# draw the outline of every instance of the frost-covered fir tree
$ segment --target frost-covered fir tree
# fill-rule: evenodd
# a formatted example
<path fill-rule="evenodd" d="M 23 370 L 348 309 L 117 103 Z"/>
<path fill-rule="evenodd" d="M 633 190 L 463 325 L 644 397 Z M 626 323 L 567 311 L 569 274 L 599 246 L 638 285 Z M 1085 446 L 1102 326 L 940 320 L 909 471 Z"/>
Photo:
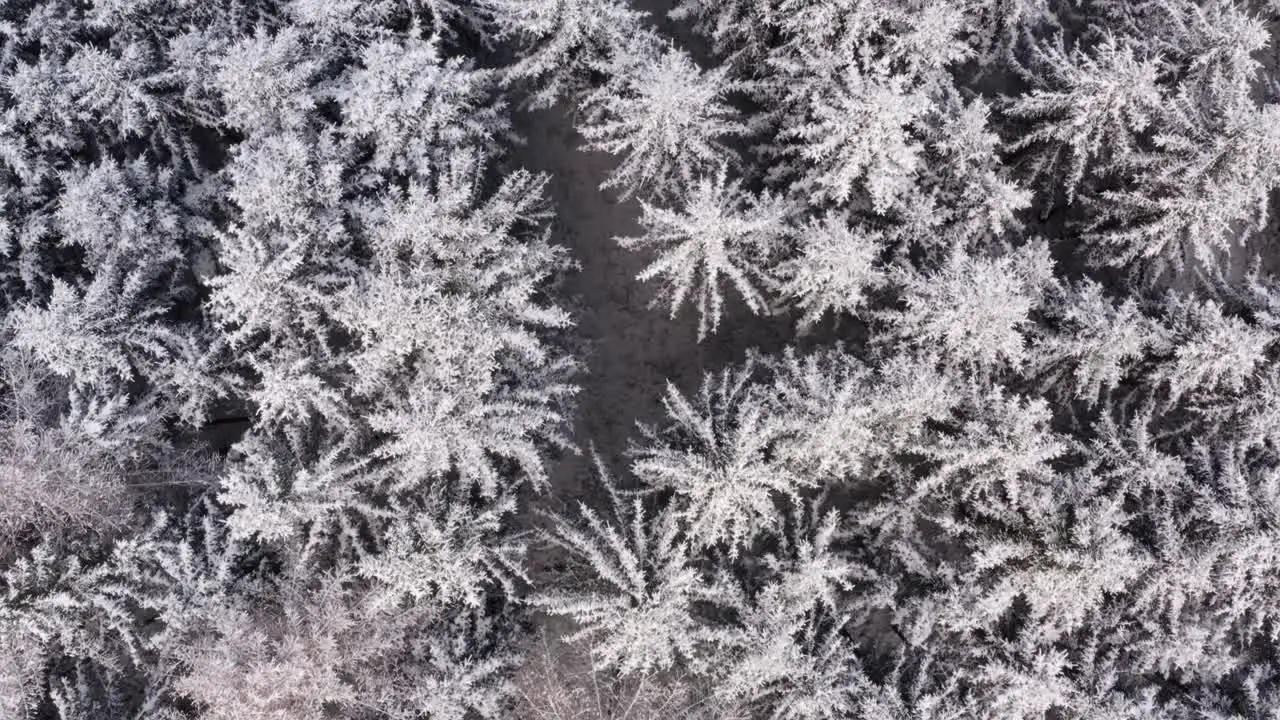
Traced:
<path fill-rule="evenodd" d="M 511 81 L 530 84 L 535 88 L 529 103 L 535 107 L 550 107 L 569 93 L 582 90 L 588 84 L 590 75 L 601 72 L 612 64 L 623 65 L 625 59 L 652 53 L 659 41 L 643 23 L 646 14 L 623 0 L 482 0 L 493 16 L 498 38 L 513 40 L 521 49 L 518 60 L 504 72 Z"/>
<path fill-rule="evenodd" d="M 649 249 L 657 255 L 636 278 L 643 281 L 658 279 L 663 283 L 658 301 L 667 301 L 674 317 L 687 301 L 692 301 L 698 314 L 699 337 L 716 329 L 724 312 L 726 283 L 732 287 L 751 311 L 759 315 L 767 309 L 767 301 L 761 290 L 763 269 L 789 231 L 790 208 L 786 202 L 769 194 L 757 195 L 743 188 L 740 182 L 730 179 L 726 167 L 701 177 L 678 210 L 642 201 L 643 213 L 640 220 L 645 232 L 641 235 L 617 240 L 626 249 Z"/>
<path fill-rule="evenodd" d="M 577 124 L 590 149 L 605 151 L 623 158 L 602 187 L 620 189 L 625 197 L 642 190 L 654 195 L 671 196 L 693 188 L 701 176 L 736 161 L 736 154 L 728 144 L 747 130 L 725 98 L 731 89 L 726 70 L 701 71 L 684 51 L 668 47 L 659 54 L 613 60 L 609 81 L 585 96 L 582 120 Z"/>

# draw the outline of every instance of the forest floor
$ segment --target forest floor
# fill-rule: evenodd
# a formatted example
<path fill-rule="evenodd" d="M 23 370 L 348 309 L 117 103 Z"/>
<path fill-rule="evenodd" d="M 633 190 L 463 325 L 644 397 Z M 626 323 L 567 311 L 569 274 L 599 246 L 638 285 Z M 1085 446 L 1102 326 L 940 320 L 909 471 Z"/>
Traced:
<path fill-rule="evenodd" d="M 668 381 L 687 394 L 696 392 L 703 376 L 743 359 L 750 348 L 776 352 L 793 338 L 791 319 L 753 317 L 741 302 L 728 302 L 721 332 L 698 342 L 696 316 L 689 307 L 673 319 L 667 306 L 653 307 L 654 288 L 635 279 L 650 258 L 619 246 L 615 238 L 639 233 L 640 206 L 634 201 L 622 202 L 598 187 L 617 162 L 610 155 L 581 150 L 581 139 L 573 129 L 572 108 L 560 108 L 520 114 L 516 126 L 528 142 L 512 155 L 517 165 L 550 175 L 548 191 L 555 213 L 552 240 L 568 250 L 577 267 L 562 280 L 560 302 L 576 316 L 574 332 L 585 351 L 571 433 L 577 453 L 564 453 L 550 461 L 550 493 L 534 494 L 518 524 L 527 529 L 539 526 L 542 512 L 563 513 L 579 499 L 591 506 L 603 507 L 592 459 L 594 449 L 610 473 L 627 484 L 627 446 L 636 439 L 637 423 L 660 423 L 663 417 L 662 398 Z M 583 708 L 565 706 L 584 702 L 595 705 L 598 717 L 613 717 L 611 707 L 652 703 L 638 687 L 607 685 L 603 692 L 585 654 L 562 641 L 573 625 L 565 619 L 533 613 L 524 663 L 514 682 L 522 700 L 517 716 L 528 720 L 559 718 L 558 705 L 578 717 Z M 534 542 L 526 566 L 535 590 L 553 590 L 565 571 L 565 559 L 553 548 Z"/>
<path fill-rule="evenodd" d="M 618 162 L 608 154 L 584 150 L 574 126 L 575 108 L 561 105 L 553 109 L 518 113 L 515 127 L 527 142 L 513 153 L 515 164 L 550 175 L 549 194 L 555 214 L 551 239 L 568 250 L 577 267 L 563 280 L 561 301 L 576 315 L 576 335 L 585 345 L 584 372 L 572 427 L 579 453 L 557 459 L 552 469 L 552 495 L 545 499 L 554 508 L 574 499 L 593 485 L 590 452 L 594 448 L 610 470 L 622 475 L 628 441 L 635 437 L 637 423 L 654 423 L 662 419 L 661 399 L 668 380 L 685 393 L 695 392 L 703 376 L 742 359 L 750 347 L 773 352 L 793 339 L 794 323 L 786 317 L 761 318 L 753 316 L 741 302 L 728 301 L 720 332 L 698 342 L 696 316 L 690 307 L 672 319 L 667 305 L 654 306 L 655 287 L 634 279 L 652 258 L 620 247 L 614 238 L 640 234 L 638 201 L 619 201 L 615 194 L 598 188 Z M 651 13 L 656 22 L 663 26 L 673 0 L 638 0 L 634 5 Z"/>
<path fill-rule="evenodd" d="M 610 155 L 582 150 L 580 138 L 573 129 L 572 109 L 560 108 L 523 114 L 520 129 L 528 143 L 515 154 L 522 166 L 551 175 L 549 191 L 556 217 L 552 229 L 553 241 L 567 248 L 577 266 L 562 282 L 562 300 L 576 316 L 576 334 L 585 345 L 584 372 L 573 425 L 574 438 L 581 453 L 559 458 L 552 469 L 552 500 L 573 500 L 585 487 L 592 473 L 590 451 L 593 447 L 611 470 L 622 472 L 628 440 L 634 439 L 637 423 L 655 423 L 662 419 L 661 399 L 668 381 L 686 393 L 695 392 L 705 372 L 713 372 L 743 358 L 749 348 L 780 349 L 794 333 L 789 318 L 756 318 L 740 303 L 729 303 L 721 332 L 698 342 L 696 317 L 689 307 L 672 319 L 667 305 L 653 306 L 655 288 L 634 278 L 652 258 L 620 247 L 614 238 L 640 234 L 638 202 L 621 202 L 598 186 L 617 163 Z"/>
<path fill-rule="evenodd" d="M 644 254 L 622 249 L 614 238 L 639 234 L 640 205 L 598 188 L 618 161 L 605 153 L 585 151 L 574 127 L 574 107 L 560 106 L 553 109 L 518 113 L 514 123 L 526 142 L 511 154 L 515 164 L 550 176 L 548 191 L 555 215 L 551 239 L 568 250 L 577 267 L 562 281 L 560 301 L 576 316 L 575 334 L 586 350 L 572 430 L 578 453 L 567 453 L 551 461 L 551 493 L 534 496 L 524 525 L 536 525 L 540 511 L 561 512 L 580 499 L 596 506 L 597 485 L 591 454 L 594 449 L 610 472 L 626 482 L 626 448 L 636 437 L 637 423 L 660 423 L 663 417 L 662 398 L 668 381 L 687 394 L 696 392 L 703 376 L 743 359 L 750 348 L 777 352 L 794 338 L 793 320 L 785 317 L 761 318 L 753 316 L 741 302 L 728 301 L 720 332 L 698 341 L 696 316 L 690 307 L 672 319 L 667 305 L 653 306 L 655 288 L 635 278 L 651 259 Z M 564 560 L 543 549 L 531 553 L 528 571 L 537 589 L 554 585 Z M 536 615 L 534 632 L 555 644 L 570 626 Z M 637 4 L 661 19 L 672 3 L 668 0 L 643 0 Z"/>

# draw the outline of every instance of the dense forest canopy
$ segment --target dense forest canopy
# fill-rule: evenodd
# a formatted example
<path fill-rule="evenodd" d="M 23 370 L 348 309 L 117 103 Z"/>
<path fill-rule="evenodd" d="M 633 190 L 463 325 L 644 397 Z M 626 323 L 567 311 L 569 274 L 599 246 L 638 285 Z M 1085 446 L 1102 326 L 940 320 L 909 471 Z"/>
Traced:
<path fill-rule="evenodd" d="M 1280 713 L 1280 290 L 1275 207 L 1280 174 L 1280 4 L 1255 0 L 211 0 L 5 0 L 0 3 L 0 718 L 19 720 L 883 720 L 1264 720 Z M 592 380 L 607 342 L 581 328 L 634 289 L 670 327 L 687 328 L 698 377 L 643 384 L 654 418 Z M 574 164 L 580 162 L 618 230 L 582 237 Z M 583 405 L 629 426 L 626 448 L 597 440 Z M 547 147 L 546 124 L 564 124 L 573 149 Z M 607 255 L 593 292 L 571 278 Z M 596 330 L 642 346 L 653 339 L 620 325 Z M 741 353 L 702 352 L 730 336 Z M 782 338 L 754 335 L 766 320 Z"/>

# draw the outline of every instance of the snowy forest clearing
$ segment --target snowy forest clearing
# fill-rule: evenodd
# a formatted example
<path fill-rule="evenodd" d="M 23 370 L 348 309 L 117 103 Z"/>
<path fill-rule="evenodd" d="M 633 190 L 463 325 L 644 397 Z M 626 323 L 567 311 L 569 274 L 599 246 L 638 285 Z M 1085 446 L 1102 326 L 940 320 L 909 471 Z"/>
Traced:
<path fill-rule="evenodd" d="M 1274 719 L 1280 703 L 1280 289 L 1274 271 L 1280 153 L 1279 5 L 1258 0 L 247 0 L 9 0 L 0 18 L 0 720 L 743 720 Z"/>

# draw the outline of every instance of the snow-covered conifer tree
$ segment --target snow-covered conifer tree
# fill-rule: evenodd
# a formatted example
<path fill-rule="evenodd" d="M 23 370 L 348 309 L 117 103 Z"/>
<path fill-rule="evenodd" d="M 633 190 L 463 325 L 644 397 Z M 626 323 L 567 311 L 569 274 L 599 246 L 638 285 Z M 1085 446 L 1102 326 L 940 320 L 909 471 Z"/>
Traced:
<path fill-rule="evenodd" d="M 704 646 L 716 637 L 698 622 L 696 603 L 712 596 L 713 588 L 694 563 L 680 520 L 671 512 L 650 515 L 641 496 L 625 496 L 597 460 L 597 472 L 609 502 L 606 515 L 584 505 L 579 506 L 579 518 L 554 517 L 546 540 L 585 567 L 586 586 L 536 595 L 533 602 L 549 613 L 574 619 L 578 628 L 569 640 L 591 639 L 594 663 L 626 673 L 670 669 L 678 663 L 697 663 Z"/>
<path fill-rule="evenodd" d="M 831 213 L 794 230 L 801 249 L 798 255 L 779 263 L 777 272 L 782 282 L 781 293 L 795 300 L 796 305 L 805 311 L 801 323 L 811 326 L 829 312 L 839 315 L 857 315 L 870 304 L 868 295 L 887 284 L 887 273 L 881 263 L 885 240 L 882 234 L 861 226 L 854 225 L 845 213 Z"/>
<path fill-rule="evenodd" d="M 699 336 L 716 329 L 724 312 L 724 290 L 721 286 L 727 281 L 753 313 L 761 314 L 767 309 L 767 301 L 760 289 L 762 268 L 789 232 L 790 209 L 785 201 L 767 194 L 757 195 L 744 189 L 740 182 L 729 179 L 727 169 L 722 168 L 714 174 L 702 176 L 691 190 L 682 208 L 672 209 L 642 201 L 644 235 L 617 239 L 627 249 L 656 249 L 656 258 L 636 277 L 641 280 L 660 279 L 663 284 L 659 298 L 669 301 L 672 317 L 676 315 L 687 300 L 692 299 L 699 317 Z"/>
<path fill-rule="evenodd" d="M 587 141 L 586 148 L 621 156 L 621 161 L 602 187 L 621 189 L 625 197 L 640 191 L 659 196 L 674 196 L 695 186 L 700 176 L 734 163 L 736 154 L 728 145 L 730 139 L 746 132 L 734 109 L 726 101 L 726 94 L 732 89 L 725 69 L 701 71 L 684 51 L 668 47 L 658 55 L 614 61 L 609 81 L 587 95 L 578 129 Z"/>
<path fill-rule="evenodd" d="M 584 88 L 591 74 L 602 72 L 612 64 L 619 64 L 620 59 L 647 55 L 656 52 L 658 40 L 642 22 L 646 14 L 622 0 L 483 0 L 493 15 L 499 37 L 512 39 L 523 47 L 520 59 L 505 72 L 512 81 L 533 83 L 536 89 L 529 101 L 535 107 L 550 107 L 567 94 Z"/>
<path fill-rule="evenodd" d="M 974 257 L 959 251 L 953 253 L 936 272 L 913 274 L 902 280 L 904 309 L 886 314 L 896 334 L 926 351 L 935 350 L 953 362 L 981 369 L 990 369 L 1009 364 L 1018 365 L 1025 361 L 1027 340 L 1024 334 L 1032 324 L 1031 312 L 1039 307 L 1044 289 L 1052 280 L 1053 265 L 1044 243 L 1035 243 L 996 258 Z"/>
<path fill-rule="evenodd" d="M 1135 151 L 1139 135 L 1154 121 L 1152 117 L 1165 102 L 1157 80 L 1161 67 L 1157 56 L 1143 56 L 1143 49 L 1131 40 L 1108 36 L 1085 52 L 1078 46 L 1068 53 L 1061 39 L 1035 47 L 1031 65 L 1037 87 L 1032 92 L 1012 97 L 1004 113 L 1033 125 L 1010 149 L 1037 148 L 1027 162 L 1028 172 L 1052 191 L 1062 190 L 1068 203 L 1072 202 L 1089 169 L 1094 166 L 1109 167 L 1125 162 Z"/>
<path fill-rule="evenodd" d="M 785 446 L 792 441 L 792 429 L 777 419 L 770 418 L 763 398 L 755 397 L 747 386 L 751 372 L 750 366 L 738 372 L 727 371 L 719 377 L 706 377 L 698 394 L 692 401 L 670 385 L 663 404 L 672 422 L 668 427 L 645 429 L 645 439 L 635 450 L 631 471 L 649 487 L 671 491 L 678 499 L 675 511 L 687 525 L 691 541 L 705 547 L 725 545 L 734 553 L 751 543 L 763 531 L 774 529 L 780 519 L 779 502 L 800 502 L 800 492 L 815 481 L 792 471 L 783 461 L 786 457 Z"/>

